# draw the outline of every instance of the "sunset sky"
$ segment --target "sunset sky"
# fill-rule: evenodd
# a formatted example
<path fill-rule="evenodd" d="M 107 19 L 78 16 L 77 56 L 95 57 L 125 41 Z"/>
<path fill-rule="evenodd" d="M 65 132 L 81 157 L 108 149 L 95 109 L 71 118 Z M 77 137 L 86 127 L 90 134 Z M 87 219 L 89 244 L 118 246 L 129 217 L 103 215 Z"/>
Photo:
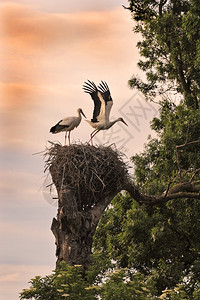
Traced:
<path fill-rule="evenodd" d="M 49 129 L 64 117 L 76 115 L 77 108 L 81 107 L 89 120 L 92 116 L 93 104 L 89 95 L 83 92 L 82 85 L 88 79 L 92 80 L 98 84 L 101 80 L 105 80 L 109 85 L 114 103 L 111 114 L 111 119 L 122 116 L 129 126 L 117 123 L 113 128 L 96 136 L 95 143 L 107 145 L 113 143 L 126 154 L 128 158 L 132 155 L 141 151 L 150 131 L 149 122 L 157 113 L 157 106 L 146 102 L 141 94 L 134 90 L 129 89 L 127 82 L 133 74 L 141 74 L 137 67 L 139 57 L 136 45 L 139 38 L 132 30 L 133 24 L 129 11 L 122 8 L 122 5 L 128 5 L 127 0 L 94 1 L 90 0 L 83 1 L 49 0 L 20 0 L 16 1 L 0 1 L 0 52 L 1 60 L 0 83 L 1 141 L 0 145 L 1 155 L 1 212 L 0 225 L 1 239 L 0 262 L 0 296 L 5 300 L 11 300 L 18 299 L 18 293 L 29 286 L 28 281 L 36 275 L 48 275 L 55 267 L 55 254 L 54 237 L 50 230 L 52 218 L 56 216 L 56 204 L 51 201 L 52 197 L 45 188 L 47 180 L 44 171 L 44 162 L 42 154 L 34 154 L 41 152 L 49 145 L 48 141 L 55 141 L 64 142 L 64 133 L 53 135 L 49 133 Z M 83 119 L 81 125 L 71 133 L 72 141 L 88 142 L 92 128 Z"/>

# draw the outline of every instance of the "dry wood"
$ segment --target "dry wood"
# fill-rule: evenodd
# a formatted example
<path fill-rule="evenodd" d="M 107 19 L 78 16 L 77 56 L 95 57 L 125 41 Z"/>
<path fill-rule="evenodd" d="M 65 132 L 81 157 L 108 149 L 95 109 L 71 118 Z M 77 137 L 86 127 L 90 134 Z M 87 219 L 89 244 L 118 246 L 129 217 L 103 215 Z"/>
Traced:
<path fill-rule="evenodd" d="M 45 154 L 46 160 L 45 170 L 49 170 L 52 176 L 53 181 L 59 194 L 60 189 L 64 187 L 71 188 L 75 191 L 75 196 L 79 198 L 80 205 L 82 209 L 90 208 L 94 205 L 101 199 L 111 194 L 113 190 L 119 190 L 122 188 L 123 184 L 128 178 L 128 168 L 126 164 L 123 160 L 123 154 L 112 147 L 106 147 L 102 146 L 96 147 L 92 147 L 87 144 L 73 144 L 69 146 L 62 146 L 57 143 L 52 143 L 50 148 L 47 149 Z"/>

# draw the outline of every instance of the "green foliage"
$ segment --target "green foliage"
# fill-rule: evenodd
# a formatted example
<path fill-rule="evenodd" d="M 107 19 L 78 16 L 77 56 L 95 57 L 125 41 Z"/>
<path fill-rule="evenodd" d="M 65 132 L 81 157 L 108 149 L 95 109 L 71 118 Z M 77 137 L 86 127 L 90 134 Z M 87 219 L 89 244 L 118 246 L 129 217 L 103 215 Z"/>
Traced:
<path fill-rule="evenodd" d="M 196 169 L 198 169 L 200 165 L 200 158 L 199 154 L 200 150 L 200 143 L 192 143 L 199 140 L 200 132 L 200 111 L 185 107 L 183 104 L 176 106 L 167 101 L 164 101 L 161 106 L 159 118 L 154 118 L 151 125 L 158 135 L 157 139 L 150 139 L 142 154 L 135 155 L 132 159 L 135 166 L 135 179 L 139 187 L 145 192 L 151 194 L 160 194 L 166 189 L 168 184 L 171 182 L 171 184 L 178 182 L 182 182 L 190 180 Z M 182 147 L 176 147 L 182 145 Z M 199 177 L 197 174 L 197 180 Z"/>
<path fill-rule="evenodd" d="M 163 291 L 159 298 L 159 299 L 168 300 L 177 300 L 181 299 L 188 300 L 192 299 L 195 300 L 199 300 L 200 296 L 200 282 L 198 281 L 195 283 L 196 287 L 195 291 L 191 292 L 190 289 L 190 284 L 186 283 L 183 281 L 182 283 L 178 284 L 177 285 L 174 289 L 167 289 Z"/>
<path fill-rule="evenodd" d="M 180 280 L 184 276 L 192 276 L 197 279 L 200 274 L 197 266 L 200 264 L 199 251 L 200 247 L 199 232 L 200 221 L 199 220 L 200 210 L 199 203 L 193 201 L 192 205 L 189 205 L 189 201 L 183 201 L 179 202 L 173 201 L 168 202 L 167 205 L 150 207 L 143 205 L 138 205 L 135 201 L 130 199 L 129 195 L 123 196 L 118 195 L 114 200 L 110 209 L 105 213 L 109 215 L 109 221 L 104 223 L 105 219 L 102 220 L 97 230 L 96 237 L 94 243 L 95 249 L 100 249 L 109 254 L 115 261 L 115 267 L 128 267 L 134 274 L 136 270 L 144 275 L 149 279 L 151 278 L 154 282 L 157 290 L 155 294 L 160 294 L 162 290 L 168 287 L 173 288 Z M 123 207 L 129 202 L 133 202 L 128 209 L 123 212 Z M 119 223 L 118 231 L 116 231 L 115 223 Z"/>
<path fill-rule="evenodd" d="M 39 300 L 74 299 L 85 299 L 89 300 L 96 299 L 113 300 L 120 299 L 137 299 L 135 300 L 151 299 L 154 291 L 154 281 L 145 278 L 143 274 L 138 273 L 131 275 L 128 269 L 114 269 L 113 271 L 105 272 L 101 280 L 95 280 L 91 285 L 91 271 L 93 274 L 96 264 L 87 272 L 89 276 L 82 277 L 82 266 L 68 266 L 63 262 L 56 271 L 51 275 L 44 277 L 37 276 L 31 280 L 31 287 L 22 291 L 20 295 L 20 299 L 41 299 Z M 96 262 L 98 266 L 97 260 Z"/>
<path fill-rule="evenodd" d="M 152 280 L 146 280 L 142 274 L 138 273 L 135 274 L 131 276 L 129 271 L 125 269 L 117 269 L 111 273 L 108 277 L 105 283 L 102 284 L 99 295 L 101 299 L 108 300 L 125 300 L 129 299 L 138 300 L 152 299 L 154 292 L 154 284 Z"/>
<path fill-rule="evenodd" d="M 138 65 L 140 69 L 146 73 L 146 82 L 144 82 L 135 75 L 130 79 L 129 83 L 131 87 L 135 87 L 143 93 L 147 99 L 151 99 L 158 95 L 163 95 L 168 92 L 175 94 L 179 93 L 182 99 L 187 106 L 198 107 L 198 101 L 200 94 L 200 70 L 199 66 L 200 56 L 200 22 L 199 18 L 200 12 L 200 0 L 194 0 L 160 1 L 150 0 L 146 1 L 134 0 L 136 1 L 129 0 L 131 13 L 136 22 L 134 31 L 142 34 L 143 40 L 137 43 L 140 54 L 144 59 L 140 59 Z"/>
<path fill-rule="evenodd" d="M 176 285 L 174 289 L 167 289 L 163 291 L 160 296 L 156 296 L 155 279 L 157 275 L 147 276 L 138 272 L 131 271 L 127 268 L 122 268 L 111 270 L 105 272 L 102 280 L 97 284 L 94 279 L 93 285 L 90 281 L 87 276 L 83 279 L 81 274 L 82 270 L 81 266 L 68 266 L 64 263 L 62 263 L 59 269 L 52 274 L 45 277 L 36 276 L 35 278 L 31 280 L 31 288 L 22 291 L 20 295 L 20 299 L 39 299 L 43 300 L 70 299 L 83 299 L 91 300 L 95 299 L 112 300 L 125 300 L 168 299 L 176 300 L 181 299 L 191 299 L 188 295 L 192 284 L 195 290 L 196 291 L 192 291 L 192 296 L 194 300 L 200 299 L 200 281 L 194 281 L 191 277 L 191 283 L 187 283 L 183 281 Z"/>
<path fill-rule="evenodd" d="M 200 261 L 199 251 L 200 247 L 199 231 L 200 223 L 200 205 L 198 200 L 186 199 L 169 201 L 165 204 L 150 206 L 138 204 L 128 195 L 119 195 L 113 199 L 112 204 L 103 216 L 95 234 L 94 245 L 96 250 L 102 251 L 114 261 L 116 267 L 129 268 L 133 274 L 137 271 L 154 282 L 156 291 L 154 295 L 168 299 L 178 299 L 178 295 L 184 299 L 184 293 L 191 297 L 195 294 L 199 295 Z M 152 122 L 152 128 L 157 132 L 158 138 L 150 138 L 143 153 L 135 155 L 132 159 L 134 164 L 134 180 L 142 192 L 158 195 L 165 193 L 168 188 L 176 188 L 180 182 L 200 180 L 200 145 L 199 141 L 200 131 L 200 111 L 181 104 L 176 106 L 165 100 L 161 106 L 159 118 L 155 118 Z M 166 288 L 171 291 L 162 293 Z M 181 285 L 178 290 L 177 284 Z"/>
<path fill-rule="evenodd" d="M 45 277 L 36 276 L 35 278 L 30 281 L 31 285 L 30 289 L 24 289 L 20 294 L 20 299 L 28 299 L 49 300 L 57 300 L 64 299 L 77 300 L 96 299 L 95 294 L 95 285 L 92 289 L 89 284 L 83 277 L 82 273 L 83 271 L 82 266 L 79 265 L 75 266 L 70 266 L 63 262 L 64 263 L 60 263 L 59 268 L 56 269 L 53 274 Z"/>

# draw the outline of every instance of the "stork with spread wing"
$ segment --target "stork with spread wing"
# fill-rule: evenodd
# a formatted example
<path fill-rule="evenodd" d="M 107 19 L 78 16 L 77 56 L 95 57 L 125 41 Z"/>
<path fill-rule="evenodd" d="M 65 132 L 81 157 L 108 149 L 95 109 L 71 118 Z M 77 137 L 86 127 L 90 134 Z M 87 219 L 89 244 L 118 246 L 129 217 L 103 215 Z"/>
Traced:
<path fill-rule="evenodd" d="M 101 82 L 98 87 L 96 86 L 94 82 L 93 82 L 89 80 L 83 84 L 83 90 L 87 93 L 89 93 L 91 97 L 94 102 L 93 118 L 90 120 L 92 121 L 86 120 L 95 130 L 91 133 L 90 138 L 91 143 L 93 146 L 93 137 L 101 130 L 106 130 L 113 126 L 115 123 L 120 121 L 124 123 L 124 124 L 128 126 L 124 120 L 121 117 L 113 121 L 109 121 L 110 112 L 113 104 L 113 100 L 111 96 L 109 88 L 106 82 L 102 81 Z"/>

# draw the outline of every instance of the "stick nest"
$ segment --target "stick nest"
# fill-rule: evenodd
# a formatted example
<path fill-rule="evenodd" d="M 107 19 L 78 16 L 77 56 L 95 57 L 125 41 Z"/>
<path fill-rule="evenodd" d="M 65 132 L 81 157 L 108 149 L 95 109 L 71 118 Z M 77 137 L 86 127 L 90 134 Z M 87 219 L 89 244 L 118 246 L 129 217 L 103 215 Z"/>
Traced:
<path fill-rule="evenodd" d="M 128 179 L 128 169 L 126 164 L 123 160 L 124 154 L 123 154 L 110 146 L 108 147 L 101 146 L 95 147 L 83 144 L 73 144 L 69 146 L 62 146 L 57 143 L 51 143 L 51 147 L 46 150 L 45 154 L 46 160 L 45 171 L 49 170 L 53 181 L 59 194 L 59 191 L 63 188 L 68 188 L 73 189 L 81 207 L 83 209 L 91 207 L 101 200 L 101 199 L 120 191 L 122 189 L 123 183 Z"/>

